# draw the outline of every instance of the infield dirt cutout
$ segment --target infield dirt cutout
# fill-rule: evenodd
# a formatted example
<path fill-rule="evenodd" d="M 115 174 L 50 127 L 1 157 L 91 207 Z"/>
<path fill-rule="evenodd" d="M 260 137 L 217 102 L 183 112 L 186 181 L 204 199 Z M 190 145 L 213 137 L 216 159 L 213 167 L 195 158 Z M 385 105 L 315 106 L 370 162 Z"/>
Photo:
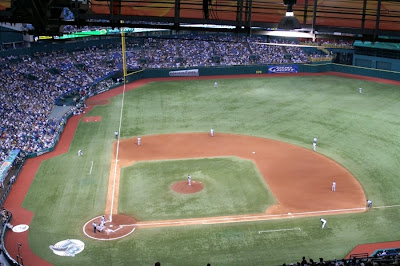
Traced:
<path fill-rule="evenodd" d="M 83 117 L 82 121 L 85 122 L 99 122 L 103 119 L 102 118 L 101 116 L 86 116 L 88 117 Z"/>
<path fill-rule="evenodd" d="M 207 133 L 184 133 L 180 134 L 167 134 L 146 136 L 142 137 L 142 145 L 137 147 L 136 138 L 121 140 L 119 148 L 118 164 L 115 169 L 116 141 L 111 164 L 106 208 L 105 212 L 106 216 L 110 214 L 112 204 L 113 222 L 113 229 L 107 233 L 103 232 L 94 234 L 91 225 L 92 220 L 84 228 L 85 233 L 93 238 L 104 239 L 117 239 L 129 234 L 137 228 L 146 227 L 178 226 L 198 224 L 210 224 L 265 220 L 300 217 L 364 211 L 366 199 L 362 188 L 356 179 L 342 166 L 317 152 L 294 145 L 271 139 L 241 135 L 219 133 L 212 137 Z M 195 158 L 218 157 L 235 156 L 245 159 L 253 160 L 278 203 L 270 207 L 263 213 L 255 214 L 173 220 L 153 221 L 137 221 L 132 217 L 118 214 L 119 177 L 121 168 L 129 166 L 138 161 Z M 172 185 L 181 193 L 194 193 L 201 190 L 203 186 L 200 182 L 192 188 L 188 188 L 186 179 Z M 333 180 L 337 184 L 335 193 L 330 190 Z M 111 204 L 113 191 L 115 201 Z"/>

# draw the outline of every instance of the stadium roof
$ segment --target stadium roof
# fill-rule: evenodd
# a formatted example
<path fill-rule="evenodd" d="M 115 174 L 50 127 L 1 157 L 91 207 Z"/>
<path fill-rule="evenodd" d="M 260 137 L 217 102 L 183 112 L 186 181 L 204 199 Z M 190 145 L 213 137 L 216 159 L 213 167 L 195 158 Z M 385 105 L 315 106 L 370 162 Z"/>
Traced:
<path fill-rule="evenodd" d="M 211 30 L 218 31 L 229 31 L 239 33 L 249 33 L 267 30 L 276 29 L 286 10 L 283 0 L 140 0 L 0 0 L 0 21 L 18 23 L 32 23 L 39 34 L 54 34 L 61 25 L 70 24 L 81 26 L 90 25 L 120 27 L 123 20 L 126 27 L 160 28 L 179 30 L 206 30 L 202 25 L 219 25 Z M 400 37 L 400 0 L 298 0 L 292 8 L 304 31 L 320 34 L 351 36 L 357 39 L 373 41 L 387 41 L 389 37 Z M 64 7 L 68 7 L 74 15 L 74 21 L 66 21 L 59 17 Z"/>

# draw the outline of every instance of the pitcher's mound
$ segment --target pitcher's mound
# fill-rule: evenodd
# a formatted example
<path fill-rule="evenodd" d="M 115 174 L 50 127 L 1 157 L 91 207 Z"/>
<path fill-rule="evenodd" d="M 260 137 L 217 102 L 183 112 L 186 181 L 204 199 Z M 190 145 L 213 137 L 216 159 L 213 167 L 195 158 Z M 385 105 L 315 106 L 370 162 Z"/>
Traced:
<path fill-rule="evenodd" d="M 179 193 L 186 194 L 196 193 L 204 189 L 202 188 L 204 187 L 202 183 L 197 181 L 193 181 L 191 182 L 191 186 L 189 186 L 187 181 L 184 180 L 184 181 L 175 182 L 172 186 L 172 188 L 175 192 Z"/>

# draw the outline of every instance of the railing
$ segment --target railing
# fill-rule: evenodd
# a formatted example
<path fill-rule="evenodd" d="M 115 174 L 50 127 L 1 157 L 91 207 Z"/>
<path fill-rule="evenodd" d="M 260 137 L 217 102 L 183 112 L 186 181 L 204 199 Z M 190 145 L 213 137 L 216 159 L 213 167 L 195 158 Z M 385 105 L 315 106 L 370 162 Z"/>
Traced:
<path fill-rule="evenodd" d="M 369 254 L 367 253 L 355 253 L 350 255 L 350 259 L 357 258 L 368 258 Z"/>
<path fill-rule="evenodd" d="M 1 247 L 4 253 L 5 257 L 7 261 L 10 265 L 23 265 L 22 260 L 23 259 L 19 257 L 21 260 L 21 264 L 12 258 L 6 249 L 4 245 L 4 238 L 5 234 L 8 229 L 9 228 L 5 225 L 8 223 L 12 220 L 12 213 L 9 213 L 8 219 L 5 221 L 1 231 L 0 241 L 1 243 Z"/>
<path fill-rule="evenodd" d="M 350 44 L 344 44 L 326 43 L 321 43 L 323 44 L 318 43 L 304 42 L 299 42 L 299 44 L 303 45 L 307 45 L 311 46 L 327 48 L 348 49 L 354 49 L 354 46 Z"/>
<path fill-rule="evenodd" d="M 325 57 L 312 57 L 310 56 L 309 58 L 311 62 L 332 62 L 333 58 L 333 56 Z"/>
<path fill-rule="evenodd" d="M 11 189 L 13 184 L 10 183 L 10 184 L 7 188 L 5 192 L 1 198 L 0 201 L 0 207 L 3 206 L 4 202 L 8 195 Z M 23 166 L 25 162 L 25 160 L 24 160 L 20 163 L 19 164 L 17 170 L 15 173 L 15 176 L 17 180 L 19 174 L 22 169 Z M 16 180 L 13 182 L 14 183 Z"/>

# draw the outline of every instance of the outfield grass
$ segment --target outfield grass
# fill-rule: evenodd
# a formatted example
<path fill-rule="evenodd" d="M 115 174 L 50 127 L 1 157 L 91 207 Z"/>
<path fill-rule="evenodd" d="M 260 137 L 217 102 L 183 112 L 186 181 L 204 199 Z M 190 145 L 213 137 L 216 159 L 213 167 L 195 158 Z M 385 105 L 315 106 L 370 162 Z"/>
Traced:
<path fill-rule="evenodd" d="M 227 158 L 215 158 L 184 160 L 145 162 L 137 163 L 129 167 L 122 169 L 120 181 L 119 212 L 129 214 L 141 221 L 153 220 L 190 218 L 257 213 L 263 213 L 268 207 L 275 203 L 273 196 L 267 189 L 266 183 L 253 162 L 233 157 Z M 190 194 L 178 194 L 171 189 L 172 184 L 186 179 L 188 173 L 190 173 L 193 181 L 200 182 L 204 185 L 204 189 L 198 193 Z"/>
<path fill-rule="evenodd" d="M 35 213 L 31 225 L 29 235 L 30 246 L 36 254 L 57 265 L 151 265 L 156 261 L 161 261 L 163 265 L 206 265 L 207 261 L 215 265 L 273 265 L 297 261 L 303 256 L 332 258 L 342 258 L 357 244 L 400 239 L 398 228 L 400 208 L 375 209 L 367 213 L 324 217 L 328 220 L 326 231 L 320 228 L 319 217 L 222 225 L 209 225 L 146 229 L 139 230 L 125 239 L 109 242 L 94 241 L 83 236 L 82 227 L 85 221 L 104 212 L 105 201 L 114 132 L 118 127 L 121 96 L 113 98 L 110 105 L 95 107 L 89 115 L 102 115 L 102 123 L 81 123 L 78 128 L 69 153 L 47 161 L 42 164 L 22 206 Z M 214 80 L 151 83 L 126 94 L 121 137 L 178 132 L 206 132 L 212 127 L 218 132 L 237 133 L 272 138 L 292 143 L 311 149 L 313 136 L 318 137 L 318 151 L 342 164 L 360 181 L 368 198 L 373 200 L 375 206 L 400 204 L 398 183 L 400 154 L 399 138 L 400 88 L 396 86 L 331 76 L 300 77 L 228 79 L 218 81 L 219 88 L 213 87 Z M 74 258 L 64 258 L 53 255 L 48 246 L 67 238 L 85 241 L 86 249 Z M 300 227 L 301 231 L 267 234 L 256 234 L 259 230 L 290 228 Z M 84 149 L 84 157 L 76 157 L 77 149 Z M 92 160 L 95 166 L 92 175 L 88 174 Z M 363 87 L 363 95 L 358 93 L 358 87 Z"/>

